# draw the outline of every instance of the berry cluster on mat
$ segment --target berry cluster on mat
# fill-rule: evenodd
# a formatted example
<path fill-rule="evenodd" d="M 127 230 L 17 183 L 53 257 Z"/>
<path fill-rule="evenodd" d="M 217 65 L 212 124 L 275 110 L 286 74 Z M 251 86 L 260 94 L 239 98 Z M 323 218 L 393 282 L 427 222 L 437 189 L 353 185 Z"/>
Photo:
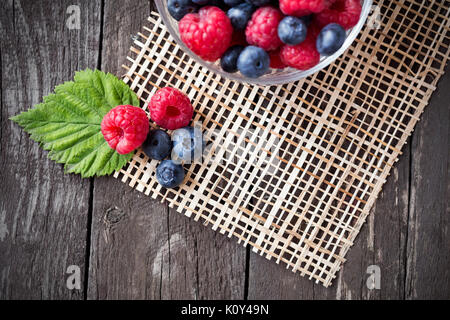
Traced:
<path fill-rule="evenodd" d="M 361 0 L 167 0 L 169 13 L 178 21 L 181 40 L 196 54 L 205 61 L 214 62 L 220 59 L 222 69 L 228 73 L 240 72 L 246 77 L 257 78 L 269 72 L 270 68 L 279 69 L 290 67 L 302 70 L 307 70 L 319 63 L 321 56 L 328 56 L 339 50 L 346 38 L 346 31 L 356 25 L 359 20 L 361 12 Z"/>
<path fill-rule="evenodd" d="M 172 137 L 165 131 L 161 129 L 150 130 L 149 122 L 146 114 L 142 109 L 132 106 L 119 106 L 113 109 L 104 117 L 101 125 L 102 133 L 109 146 L 114 149 L 120 154 L 126 154 L 141 146 L 146 155 L 151 159 L 162 161 L 157 168 L 156 175 L 158 181 L 164 188 L 174 188 L 183 183 L 185 176 L 183 164 L 192 162 L 201 158 L 205 143 L 200 129 L 189 126 L 193 116 L 194 110 L 188 97 L 176 88 L 167 87 L 158 90 L 152 98 L 149 104 L 150 117 L 160 128 L 172 130 Z"/>

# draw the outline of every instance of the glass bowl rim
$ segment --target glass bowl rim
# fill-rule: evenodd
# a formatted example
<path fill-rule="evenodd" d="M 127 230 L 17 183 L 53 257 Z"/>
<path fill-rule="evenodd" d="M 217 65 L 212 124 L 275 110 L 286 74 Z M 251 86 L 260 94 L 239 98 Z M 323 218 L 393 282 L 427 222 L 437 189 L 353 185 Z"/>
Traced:
<path fill-rule="evenodd" d="M 220 76 L 225 79 L 228 79 L 242 83 L 261 85 L 265 86 L 278 85 L 294 82 L 302 79 L 321 70 L 329 65 L 342 55 L 351 45 L 357 37 L 365 24 L 372 7 L 373 0 L 363 0 L 361 15 L 357 25 L 350 30 L 344 43 L 340 49 L 333 54 L 324 58 L 314 67 L 304 71 L 297 70 L 290 68 L 291 72 L 276 74 L 271 74 L 258 78 L 248 78 L 243 76 L 239 73 L 228 73 L 221 70 L 219 66 L 213 63 L 205 61 L 198 56 L 185 45 L 179 36 L 178 31 L 174 29 L 171 20 L 175 21 L 168 12 L 167 7 L 167 0 L 154 0 L 165 27 L 169 30 L 170 35 L 181 48 L 187 54 L 198 63 L 205 67 L 210 71 Z"/>

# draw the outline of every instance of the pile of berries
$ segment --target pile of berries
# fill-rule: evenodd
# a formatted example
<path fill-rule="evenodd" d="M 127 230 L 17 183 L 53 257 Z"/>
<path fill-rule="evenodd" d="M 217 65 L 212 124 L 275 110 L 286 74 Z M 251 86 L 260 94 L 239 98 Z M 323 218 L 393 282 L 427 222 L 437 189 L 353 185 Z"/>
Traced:
<path fill-rule="evenodd" d="M 132 106 L 119 106 L 111 110 L 103 119 L 101 127 L 103 135 L 109 146 L 120 154 L 128 154 L 140 146 L 149 158 L 162 161 L 157 168 L 156 175 L 158 181 L 164 188 L 174 188 L 180 185 L 185 179 L 185 172 L 182 164 L 190 163 L 201 158 L 205 144 L 203 138 L 201 129 L 189 126 L 193 116 L 194 110 L 188 97 L 180 91 L 170 87 L 165 87 L 156 92 L 149 104 L 149 108 L 151 119 L 162 128 L 172 130 L 172 137 L 165 131 L 160 129 L 150 130 L 149 121 L 146 114 L 142 109 Z"/>
<path fill-rule="evenodd" d="M 331 55 L 342 46 L 346 38 L 346 31 L 358 23 L 361 12 L 361 0 L 167 0 L 169 13 L 179 22 L 180 37 L 187 47 L 204 60 L 214 62 L 220 59 L 221 68 L 226 72 L 233 73 L 238 71 L 248 78 L 257 78 L 267 73 L 270 68 L 279 69 L 290 67 L 302 70 L 307 70 L 319 63 L 321 55 Z"/>

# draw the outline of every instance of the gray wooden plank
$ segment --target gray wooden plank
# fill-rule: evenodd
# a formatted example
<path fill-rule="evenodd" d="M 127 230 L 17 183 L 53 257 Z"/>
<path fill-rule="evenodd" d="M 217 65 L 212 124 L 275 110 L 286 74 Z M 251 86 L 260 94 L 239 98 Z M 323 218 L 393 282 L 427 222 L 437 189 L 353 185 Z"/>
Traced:
<path fill-rule="evenodd" d="M 158 248 L 163 247 L 165 237 L 161 235 L 167 228 L 167 206 L 157 203 L 153 203 L 145 196 L 137 192 L 114 178 L 95 179 L 93 198 L 94 199 L 92 228 L 88 293 L 88 299 L 131 299 L 156 298 L 160 296 L 159 279 L 153 276 L 154 268 L 148 256 L 156 256 Z M 149 14 L 150 10 L 149 2 L 143 1 L 125 1 L 108 1 L 104 2 L 103 37 L 101 63 L 101 69 L 119 75 L 124 73 L 120 65 L 124 63 L 132 42 L 131 37 L 139 31 L 142 23 Z"/>
<path fill-rule="evenodd" d="M 289 270 L 282 264 L 277 264 L 252 252 L 251 251 L 249 258 L 248 300 L 254 300 L 258 299 L 267 300 L 307 300 L 314 299 L 314 283 Z"/>
<path fill-rule="evenodd" d="M 330 289 L 326 289 L 320 286 L 315 289 L 315 298 L 338 299 L 403 299 L 404 291 L 404 274 L 406 238 L 408 207 L 409 175 L 409 145 L 404 147 L 404 153 L 393 169 L 381 193 L 354 244 L 347 254 L 345 263 Z M 367 282 L 370 275 L 370 265 L 379 267 L 381 276 L 380 289 L 369 289 Z"/>
<path fill-rule="evenodd" d="M 231 239 L 220 233 L 212 230 L 210 225 L 206 227 L 190 218 L 181 215 L 173 209 L 169 210 L 169 238 L 181 239 L 179 246 L 171 246 L 167 256 L 170 263 L 169 281 L 167 287 L 163 288 L 163 299 L 198 299 L 202 300 L 209 299 L 244 299 L 245 289 L 246 251 L 243 246 L 237 243 L 235 239 Z"/>
<path fill-rule="evenodd" d="M 10 117 L 42 101 L 42 96 L 49 94 L 56 85 L 73 77 L 75 71 L 87 67 L 95 67 L 98 55 L 99 1 L 89 1 L 80 6 L 81 19 L 80 30 L 69 30 L 66 26 L 66 20 L 70 17 L 65 13 L 72 1 L 60 1 L 57 6 L 53 1 L 9 1 L 3 1 L 0 13 L 1 63 L 1 138 L 0 189 L 1 198 L 0 205 L 0 299 L 83 299 L 83 289 L 71 291 L 66 288 L 66 271 L 69 265 L 78 265 L 83 273 L 86 253 L 86 229 L 88 216 L 89 188 L 90 182 L 74 175 L 64 175 L 62 166 L 47 159 L 46 154 L 20 127 L 10 121 Z"/>
<path fill-rule="evenodd" d="M 450 85 L 450 65 L 448 68 L 431 100 L 431 104 L 424 113 L 413 135 L 412 144 L 412 156 L 410 209 L 408 222 L 407 245 L 406 282 L 405 295 L 406 299 L 450 299 L 450 234 L 449 230 L 450 222 L 449 192 L 450 184 L 450 160 L 449 156 L 450 114 L 449 109 L 450 93 L 448 89 Z"/>
<path fill-rule="evenodd" d="M 174 211 L 168 209 L 167 205 L 159 203 L 116 180 L 108 178 L 95 180 L 94 201 L 88 298 L 123 299 L 127 298 L 144 299 L 185 299 L 244 298 L 245 261 L 245 249 L 221 235 L 209 230 Z M 124 63 L 131 44 L 131 36 L 139 32 L 151 9 L 148 3 L 140 0 L 126 1 L 106 1 L 102 62 L 102 69 L 117 74 L 124 73 L 120 66 Z"/>
<path fill-rule="evenodd" d="M 163 270 L 167 270 L 167 262 L 162 259 L 165 250 L 170 250 L 167 241 L 167 206 L 148 200 L 148 197 L 109 177 L 96 180 L 94 190 L 94 203 L 89 278 L 88 299 L 158 299 L 161 295 L 161 275 Z"/>

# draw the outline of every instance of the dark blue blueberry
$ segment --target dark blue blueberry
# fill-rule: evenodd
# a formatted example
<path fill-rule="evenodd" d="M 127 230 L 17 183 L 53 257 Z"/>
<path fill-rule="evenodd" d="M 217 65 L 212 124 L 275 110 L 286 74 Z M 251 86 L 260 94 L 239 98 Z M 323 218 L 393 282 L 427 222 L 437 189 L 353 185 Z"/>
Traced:
<path fill-rule="evenodd" d="M 332 23 L 324 27 L 320 32 L 317 39 L 316 44 L 317 49 L 321 55 L 330 55 L 334 53 L 340 49 L 345 41 L 346 37 L 346 33 L 344 28 L 338 24 Z"/>
<path fill-rule="evenodd" d="M 175 130 L 172 134 L 173 149 L 172 150 L 172 160 L 176 163 L 190 163 L 195 160 L 201 159 L 203 152 L 204 146 L 204 142 L 202 133 L 200 129 L 191 127 L 187 127 Z"/>
<path fill-rule="evenodd" d="M 258 7 L 263 6 L 271 2 L 271 0 L 245 0 L 246 2 Z"/>
<path fill-rule="evenodd" d="M 243 3 L 229 9 L 227 13 L 228 16 L 234 29 L 238 30 L 242 30 L 246 28 L 248 22 L 251 18 L 253 13 L 256 9 L 256 7 L 248 3 Z"/>
<path fill-rule="evenodd" d="M 307 35 L 307 28 L 304 22 L 300 18 L 289 16 L 287 16 L 279 23 L 278 28 L 278 35 L 281 41 L 289 45 L 295 45 L 299 44 L 305 40 Z"/>
<path fill-rule="evenodd" d="M 238 71 L 237 65 L 237 61 L 240 54 L 244 48 L 245 47 L 240 45 L 236 45 L 231 47 L 224 53 L 224 54 L 221 59 L 221 66 L 224 71 L 229 73 L 233 73 Z"/>
<path fill-rule="evenodd" d="M 157 130 L 152 130 L 149 134 L 146 140 L 142 146 L 143 150 L 150 159 L 161 160 L 165 159 L 170 155 L 172 147 L 172 142 L 170 136 L 164 131 L 159 129 Z"/>
<path fill-rule="evenodd" d="M 270 58 L 266 51 L 258 47 L 254 46 L 247 46 L 242 52 L 239 57 L 237 65 L 240 72 L 245 76 L 251 78 L 257 78 L 261 76 L 266 73 L 269 68 L 270 62 Z"/>
<path fill-rule="evenodd" d="M 168 10 L 172 17 L 178 21 L 182 19 L 186 14 L 194 12 L 198 9 L 198 6 L 190 0 L 168 0 L 167 2 Z"/>
<path fill-rule="evenodd" d="M 234 7 L 232 6 L 237 6 L 237 5 L 242 3 L 245 1 L 243 0 L 224 0 L 224 3 L 229 6 Z"/>
<path fill-rule="evenodd" d="M 159 165 L 156 170 L 156 177 L 158 181 L 163 187 L 168 188 L 174 188 L 178 186 L 183 182 L 185 177 L 185 173 L 182 165 L 176 163 L 171 160 L 164 160 Z"/>

